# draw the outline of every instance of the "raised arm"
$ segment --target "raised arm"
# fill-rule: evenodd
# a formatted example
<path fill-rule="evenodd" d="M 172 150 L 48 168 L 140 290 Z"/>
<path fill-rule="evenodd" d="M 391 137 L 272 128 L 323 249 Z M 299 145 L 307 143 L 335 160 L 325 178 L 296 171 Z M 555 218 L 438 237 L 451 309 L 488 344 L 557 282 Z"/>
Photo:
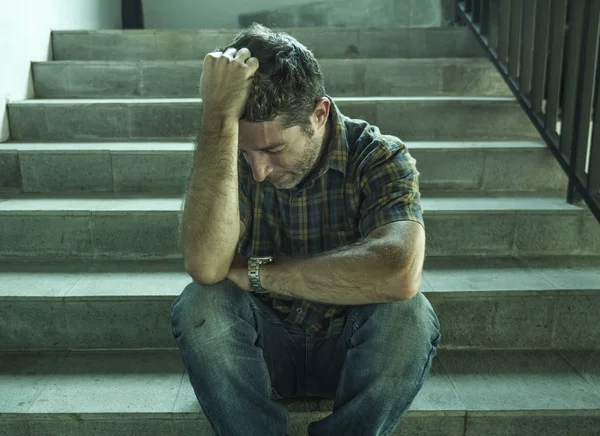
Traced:
<path fill-rule="evenodd" d="M 234 256 L 237 243 L 245 229 L 240 220 L 238 184 L 238 149 L 239 121 L 247 101 L 250 82 L 258 67 L 258 59 L 252 58 L 249 49 L 244 48 L 210 53 L 205 57 L 200 85 L 200 94 L 203 100 L 202 122 L 194 158 L 194 167 L 186 196 L 182 221 L 181 242 L 186 271 L 201 284 L 213 284 L 226 278 Z"/>

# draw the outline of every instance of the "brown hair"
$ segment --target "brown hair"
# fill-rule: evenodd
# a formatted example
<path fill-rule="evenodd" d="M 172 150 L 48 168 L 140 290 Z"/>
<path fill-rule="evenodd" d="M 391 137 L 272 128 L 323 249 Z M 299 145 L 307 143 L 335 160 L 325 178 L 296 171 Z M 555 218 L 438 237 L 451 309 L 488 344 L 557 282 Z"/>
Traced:
<path fill-rule="evenodd" d="M 325 97 L 324 79 L 318 63 L 312 52 L 290 35 L 283 32 L 277 33 L 257 23 L 252 25 L 238 33 L 230 45 L 217 49 L 222 52 L 232 47 L 239 49 L 246 47 L 259 62 L 259 68 L 253 79 L 244 112 L 241 119 L 250 122 L 259 122 L 272 121 L 276 116 L 281 116 L 284 130 L 298 124 L 308 136 L 312 132 L 310 117 L 318 100 Z"/>

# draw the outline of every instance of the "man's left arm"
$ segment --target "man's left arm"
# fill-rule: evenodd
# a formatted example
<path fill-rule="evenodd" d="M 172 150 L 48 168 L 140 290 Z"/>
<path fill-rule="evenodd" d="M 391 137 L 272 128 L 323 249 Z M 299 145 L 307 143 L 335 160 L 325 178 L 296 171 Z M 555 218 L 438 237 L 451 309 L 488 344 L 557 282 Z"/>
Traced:
<path fill-rule="evenodd" d="M 279 260 L 274 264 L 260 265 L 261 286 L 273 293 L 325 304 L 357 305 L 388 302 L 412 298 L 420 289 L 425 247 L 425 233 L 421 224 L 413 221 L 396 221 L 377 228 L 365 238 L 353 243 L 311 258 L 301 259 L 292 258 Z"/>

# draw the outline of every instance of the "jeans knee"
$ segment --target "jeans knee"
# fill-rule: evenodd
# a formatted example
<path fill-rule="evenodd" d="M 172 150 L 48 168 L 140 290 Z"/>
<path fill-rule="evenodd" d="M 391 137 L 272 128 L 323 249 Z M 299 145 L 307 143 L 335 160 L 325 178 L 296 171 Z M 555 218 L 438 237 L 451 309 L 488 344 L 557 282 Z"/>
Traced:
<path fill-rule="evenodd" d="M 428 366 L 436 353 L 436 349 L 441 339 L 439 321 L 428 299 L 423 294 L 419 293 L 411 299 L 392 303 L 397 305 L 394 311 L 393 320 L 390 324 L 394 327 L 392 332 L 388 331 L 387 341 L 390 349 L 402 350 L 402 353 L 394 353 L 392 367 L 402 370 L 409 368 L 411 372 L 423 374 L 422 362 L 425 358 Z"/>
<path fill-rule="evenodd" d="M 439 332 L 440 325 L 439 324 L 439 320 L 432 307 L 428 299 L 420 292 L 409 300 L 404 301 L 405 304 L 401 316 L 404 319 L 409 318 L 414 324 L 419 326 L 422 330 L 427 331 L 433 335 Z"/>
<path fill-rule="evenodd" d="M 390 346 L 395 343 L 399 348 L 408 353 L 411 349 L 416 355 L 421 354 L 423 349 L 429 349 L 432 345 L 437 346 L 441 338 L 439 321 L 430 303 L 423 294 L 419 293 L 409 300 L 402 300 L 386 304 L 379 307 L 380 312 L 376 316 L 384 333 L 383 340 Z"/>
<path fill-rule="evenodd" d="M 179 321 L 182 315 L 182 312 L 188 308 L 196 305 L 194 300 L 198 298 L 198 294 L 202 291 L 202 285 L 197 282 L 193 281 L 185 287 L 181 294 L 173 301 L 170 308 L 171 318 L 171 322 L 174 327 Z"/>
<path fill-rule="evenodd" d="M 200 320 L 204 320 L 212 318 L 224 319 L 228 314 L 232 314 L 234 306 L 242 303 L 245 296 L 244 292 L 239 289 L 230 280 L 224 280 L 220 282 L 212 285 L 203 285 L 195 281 L 186 286 L 182 292 L 173 302 L 170 309 L 172 326 L 175 336 L 183 331 L 188 330 L 189 325 L 197 325 Z"/>

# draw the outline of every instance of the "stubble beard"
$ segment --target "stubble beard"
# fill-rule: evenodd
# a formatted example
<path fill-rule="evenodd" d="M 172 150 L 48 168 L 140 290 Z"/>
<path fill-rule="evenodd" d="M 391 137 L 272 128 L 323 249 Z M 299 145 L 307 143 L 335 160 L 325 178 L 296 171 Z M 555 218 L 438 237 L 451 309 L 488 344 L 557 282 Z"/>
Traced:
<path fill-rule="evenodd" d="M 303 153 L 293 164 L 294 172 L 292 173 L 286 173 L 286 180 L 281 184 L 277 184 L 270 182 L 278 189 L 292 189 L 302 182 L 311 171 L 319 159 L 321 146 L 319 139 L 313 135 L 308 141 L 308 144 Z"/>

